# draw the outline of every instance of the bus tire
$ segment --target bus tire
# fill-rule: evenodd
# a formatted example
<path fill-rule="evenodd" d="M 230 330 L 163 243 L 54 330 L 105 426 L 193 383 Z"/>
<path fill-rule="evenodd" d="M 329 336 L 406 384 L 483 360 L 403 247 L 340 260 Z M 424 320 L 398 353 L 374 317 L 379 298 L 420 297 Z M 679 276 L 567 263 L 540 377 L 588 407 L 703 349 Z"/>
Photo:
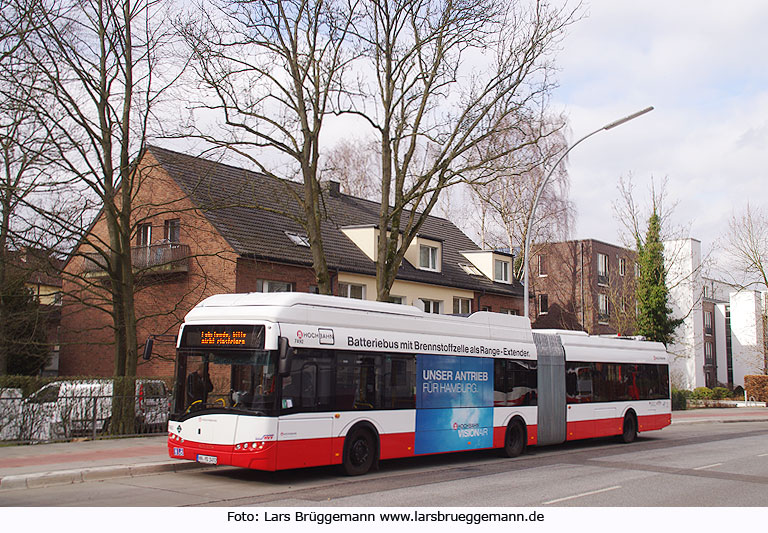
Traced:
<path fill-rule="evenodd" d="M 636 416 L 634 412 L 630 410 L 624 417 L 622 433 L 620 437 L 620 441 L 624 443 L 631 443 L 636 439 L 638 426 Z"/>
<path fill-rule="evenodd" d="M 354 427 L 347 435 L 344 442 L 343 461 L 343 469 L 346 475 L 353 476 L 365 474 L 370 470 L 374 463 L 376 458 L 376 445 L 375 438 L 371 431 L 364 427 Z"/>
<path fill-rule="evenodd" d="M 524 423 L 519 418 L 515 418 L 510 421 L 506 429 L 503 450 L 503 456 L 511 458 L 516 457 L 522 454 L 525 449 L 527 440 L 527 431 Z"/>

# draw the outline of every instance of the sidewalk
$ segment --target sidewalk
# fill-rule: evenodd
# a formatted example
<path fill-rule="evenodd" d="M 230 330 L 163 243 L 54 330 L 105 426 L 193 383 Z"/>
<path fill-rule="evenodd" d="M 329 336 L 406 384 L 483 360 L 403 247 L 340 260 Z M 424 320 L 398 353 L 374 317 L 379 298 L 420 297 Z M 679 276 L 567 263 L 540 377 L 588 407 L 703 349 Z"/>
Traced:
<path fill-rule="evenodd" d="M 168 457 L 166 435 L 159 436 L 16 446 L 0 446 L 0 494 L 6 490 L 41 487 L 50 485 L 78 483 L 88 481 L 137 476 L 165 472 L 173 472 L 205 466 L 188 461 L 173 460 Z M 711 408 L 672 412 L 672 425 L 712 422 L 768 421 L 768 408 Z"/>
<path fill-rule="evenodd" d="M 58 484 L 67 484 L 121 477 L 129 477 L 202 467 L 196 463 L 170 459 L 167 450 L 167 436 L 160 436 L 57 443 L 0 447 L 0 494 L 5 490 L 40 487 Z"/>

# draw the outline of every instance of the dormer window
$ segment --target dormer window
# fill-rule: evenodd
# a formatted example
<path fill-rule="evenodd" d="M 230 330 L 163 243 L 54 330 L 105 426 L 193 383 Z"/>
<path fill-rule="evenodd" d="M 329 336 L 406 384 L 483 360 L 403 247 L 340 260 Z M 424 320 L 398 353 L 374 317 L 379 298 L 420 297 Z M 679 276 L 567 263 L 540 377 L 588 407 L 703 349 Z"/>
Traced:
<path fill-rule="evenodd" d="M 286 231 L 284 233 L 295 245 L 305 247 L 311 247 L 307 236 L 302 235 Z"/>
<path fill-rule="evenodd" d="M 439 248 L 422 244 L 420 247 L 420 261 L 419 265 L 421 269 L 434 271 L 438 271 L 438 249 Z"/>
<path fill-rule="evenodd" d="M 510 283 L 510 265 L 508 261 L 496 259 L 494 261 L 494 280 L 499 282 Z"/>

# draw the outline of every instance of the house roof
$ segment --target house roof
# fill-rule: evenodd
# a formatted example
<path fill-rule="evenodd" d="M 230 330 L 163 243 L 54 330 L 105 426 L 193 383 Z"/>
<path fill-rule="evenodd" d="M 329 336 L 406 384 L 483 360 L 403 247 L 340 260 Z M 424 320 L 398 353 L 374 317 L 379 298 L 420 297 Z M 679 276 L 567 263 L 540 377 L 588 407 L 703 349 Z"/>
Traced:
<path fill-rule="evenodd" d="M 240 256 L 269 261 L 312 266 L 311 249 L 293 243 L 284 232 L 306 235 L 302 225 L 303 213 L 296 199 L 303 199 L 303 183 L 272 179 L 264 175 L 229 165 L 152 146 L 148 149 L 166 172 L 204 213 L 214 227 Z M 459 251 L 480 250 L 474 242 L 448 220 L 430 215 L 419 232 L 423 237 L 442 241 L 442 272 L 431 272 L 418 269 L 404 260 L 397 279 L 507 295 L 522 296 L 522 286 L 517 280 L 512 284 L 497 283 L 481 276 L 467 274 L 458 264 L 468 262 Z M 375 276 L 375 263 L 367 256 L 341 231 L 342 227 L 377 225 L 379 203 L 343 194 L 330 194 L 325 190 L 323 201 L 327 216 L 321 230 L 327 263 L 331 270 Z"/>

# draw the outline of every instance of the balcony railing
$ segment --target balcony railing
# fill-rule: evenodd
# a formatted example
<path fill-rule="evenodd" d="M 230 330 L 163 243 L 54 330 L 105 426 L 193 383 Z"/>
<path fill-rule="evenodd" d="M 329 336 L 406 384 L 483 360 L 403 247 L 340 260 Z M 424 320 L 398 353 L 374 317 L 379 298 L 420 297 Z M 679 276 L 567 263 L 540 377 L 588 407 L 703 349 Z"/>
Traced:
<path fill-rule="evenodd" d="M 137 246 L 131 248 L 131 260 L 134 271 L 143 270 L 153 273 L 165 273 L 188 272 L 189 268 L 190 246 L 176 243 L 161 243 L 147 246 Z M 106 275 L 105 260 L 100 253 L 86 253 L 82 271 L 89 274 L 98 275 Z"/>

